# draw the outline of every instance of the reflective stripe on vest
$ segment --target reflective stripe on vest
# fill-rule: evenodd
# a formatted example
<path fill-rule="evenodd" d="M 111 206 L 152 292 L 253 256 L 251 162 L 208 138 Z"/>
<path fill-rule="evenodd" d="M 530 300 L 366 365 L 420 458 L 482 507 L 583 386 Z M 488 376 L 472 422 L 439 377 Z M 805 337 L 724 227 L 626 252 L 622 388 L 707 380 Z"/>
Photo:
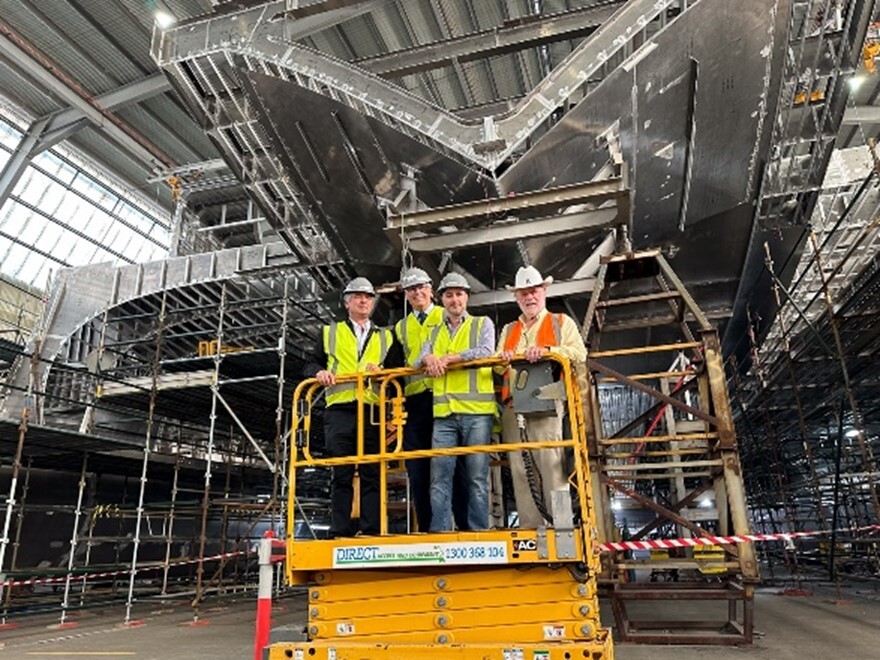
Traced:
<path fill-rule="evenodd" d="M 443 322 L 443 308 L 435 304 L 421 325 L 414 311 L 398 322 L 395 327 L 395 333 L 405 352 L 406 366 L 412 366 L 419 356 L 422 347 L 434 329 L 440 326 Z M 404 391 L 405 397 L 420 393 L 430 388 L 430 380 L 425 374 L 417 374 L 406 378 Z"/>
<path fill-rule="evenodd" d="M 324 349 L 328 359 L 327 370 L 336 375 L 345 375 L 364 371 L 367 364 L 382 365 L 393 338 L 389 329 L 372 327 L 360 356 L 358 356 L 357 337 L 346 322 L 334 322 L 323 328 L 323 337 Z M 357 387 L 356 383 L 346 383 L 326 388 L 326 402 L 327 406 L 355 401 Z M 378 403 L 378 396 L 374 391 L 366 389 L 364 399 L 365 403 Z"/>
<path fill-rule="evenodd" d="M 536 346 L 544 347 L 559 346 L 561 341 L 562 314 L 554 314 L 548 313 L 543 319 L 536 336 Z M 523 333 L 523 324 L 521 320 L 517 320 L 510 325 L 502 350 L 515 352 Z M 509 368 L 504 375 L 501 391 L 502 404 L 510 399 L 509 380 Z"/>
<path fill-rule="evenodd" d="M 491 367 L 449 370 L 442 377 L 433 379 L 434 399 L 434 417 L 445 417 L 455 413 L 466 414 L 496 414 L 496 404 Z M 432 331 L 433 354 L 439 357 L 478 347 L 480 333 L 485 317 L 476 317 L 468 316 L 451 338 L 448 327 L 445 322 Z"/>

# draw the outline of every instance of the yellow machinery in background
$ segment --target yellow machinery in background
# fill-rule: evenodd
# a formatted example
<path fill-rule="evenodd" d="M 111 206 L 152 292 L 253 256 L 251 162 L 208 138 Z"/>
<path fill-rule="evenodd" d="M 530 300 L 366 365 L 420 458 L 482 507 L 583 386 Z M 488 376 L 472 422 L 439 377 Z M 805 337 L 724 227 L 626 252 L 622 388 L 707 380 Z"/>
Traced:
<path fill-rule="evenodd" d="M 600 625 L 595 575 L 599 569 L 581 397 L 569 362 L 554 357 L 561 369 L 572 436 L 560 442 L 535 439 L 522 443 L 403 452 L 400 433 L 394 443 L 386 443 L 391 425 L 400 429 L 405 422 L 401 382 L 411 369 L 388 370 L 337 378 L 337 382 L 356 383 L 359 402 L 367 386 L 379 390 L 380 408 L 388 413 L 380 419 L 364 419 L 365 406 L 359 408 L 358 456 L 320 459 L 311 455 L 309 444 L 313 406 L 322 387 L 314 379 L 301 382 L 294 395 L 287 535 L 286 575 L 289 585 L 308 585 L 308 620 L 304 641 L 275 643 L 268 648 L 268 660 L 343 660 L 459 658 L 478 660 L 612 660 L 613 648 L 609 631 Z M 555 527 L 532 529 L 509 528 L 467 532 L 388 534 L 387 483 L 389 464 L 402 459 L 477 452 L 537 451 L 562 444 L 573 450 L 572 497 L 560 490 L 553 503 Z M 369 462 L 380 464 L 381 535 L 321 540 L 293 539 L 297 470 Z M 380 453 L 364 455 L 362 424 L 376 423 L 380 430 Z M 460 368 L 504 364 L 495 358 L 456 366 Z"/>

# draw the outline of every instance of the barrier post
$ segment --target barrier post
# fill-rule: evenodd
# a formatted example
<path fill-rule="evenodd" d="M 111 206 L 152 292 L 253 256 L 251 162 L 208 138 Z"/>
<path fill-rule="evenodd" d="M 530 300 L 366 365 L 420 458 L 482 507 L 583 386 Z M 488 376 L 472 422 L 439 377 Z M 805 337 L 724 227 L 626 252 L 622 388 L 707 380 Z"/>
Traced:
<path fill-rule="evenodd" d="M 258 556 L 259 573 L 258 590 L 258 600 L 255 633 L 254 660 L 262 660 L 262 651 L 268 645 L 271 622 L 272 593 L 273 575 L 272 550 L 274 531 L 268 530 L 260 541 Z"/>

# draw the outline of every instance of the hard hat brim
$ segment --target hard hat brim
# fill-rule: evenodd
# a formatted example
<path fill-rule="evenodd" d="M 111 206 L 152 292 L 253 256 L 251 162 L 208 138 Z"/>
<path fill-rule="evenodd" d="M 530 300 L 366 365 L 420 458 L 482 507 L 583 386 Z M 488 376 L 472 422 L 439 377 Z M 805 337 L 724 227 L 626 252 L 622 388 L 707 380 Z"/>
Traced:
<path fill-rule="evenodd" d="M 514 291 L 531 288 L 542 286 L 544 287 L 548 286 L 553 283 L 554 279 L 552 276 L 547 276 L 543 281 L 536 284 L 530 284 L 517 286 L 516 284 L 512 285 L 505 285 L 506 290 L 513 292 Z"/>

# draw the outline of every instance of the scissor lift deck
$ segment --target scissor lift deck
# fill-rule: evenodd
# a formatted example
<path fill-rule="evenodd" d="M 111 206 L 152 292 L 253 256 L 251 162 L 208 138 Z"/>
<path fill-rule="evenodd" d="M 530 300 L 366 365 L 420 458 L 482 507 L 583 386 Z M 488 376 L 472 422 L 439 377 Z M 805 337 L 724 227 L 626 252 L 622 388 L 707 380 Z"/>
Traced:
<path fill-rule="evenodd" d="M 401 535 L 298 542 L 293 544 L 294 580 L 309 584 L 308 642 L 279 644 L 271 648 L 269 658 L 423 658 L 571 658 L 612 659 L 609 633 L 600 627 L 595 579 L 586 577 L 584 543 L 577 530 L 560 531 L 549 529 Z"/>
<path fill-rule="evenodd" d="M 308 585 L 308 620 L 303 641 L 276 643 L 268 648 L 268 660 L 392 660 L 464 658 L 478 660 L 613 660 L 611 633 L 600 625 L 596 581 L 600 561 L 595 550 L 595 519 L 590 500 L 583 417 L 580 396 L 568 362 L 560 358 L 575 438 L 561 441 L 536 440 L 526 443 L 404 452 L 398 442 L 395 448 L 380 442 L 381 452 L 342 458 L 312 458 L 303 430 L 311 427 L 310 406 L 315 388 L 306 380 L 295 393 L 293 436 L 297 441 L 291 465 L 291 492 L 295 484 L 295 469 L 315 465 L 379 461 L 381 480 L 387 476 L 387 462 L 408 458 L 490 451 L 502 453 L 527 447 L 568 446 L 574 449 L 573 496 L 578 499 L 575 508 L 567 491 L 554 495 L 555 528 L 511 529 L 459 532 L 394 534 L 315 540 L 288 540 L 286 573 L 290 584 Z M 391 370 L 370 374 L 372 381 L 381 380 L 380 405 L 391 404 L 393 425 L 404 423 L 399 402 L 384 395 L 392 379 L 415 373 L 411 370 Z M 387 422 L 380 420 L 380 433 L 387 438 Z M 387 511 L 382 510 L 382 528 L 387 530 Z M 500 360 L 485 360 L 470 364 L 501 364 Z M 358 390 L 362 390 L 366 376 L 358 375 Z M 291 495 L 289 519 L 295 504 Z M 573 508 L 584 515 L 573 516 Z"/>

